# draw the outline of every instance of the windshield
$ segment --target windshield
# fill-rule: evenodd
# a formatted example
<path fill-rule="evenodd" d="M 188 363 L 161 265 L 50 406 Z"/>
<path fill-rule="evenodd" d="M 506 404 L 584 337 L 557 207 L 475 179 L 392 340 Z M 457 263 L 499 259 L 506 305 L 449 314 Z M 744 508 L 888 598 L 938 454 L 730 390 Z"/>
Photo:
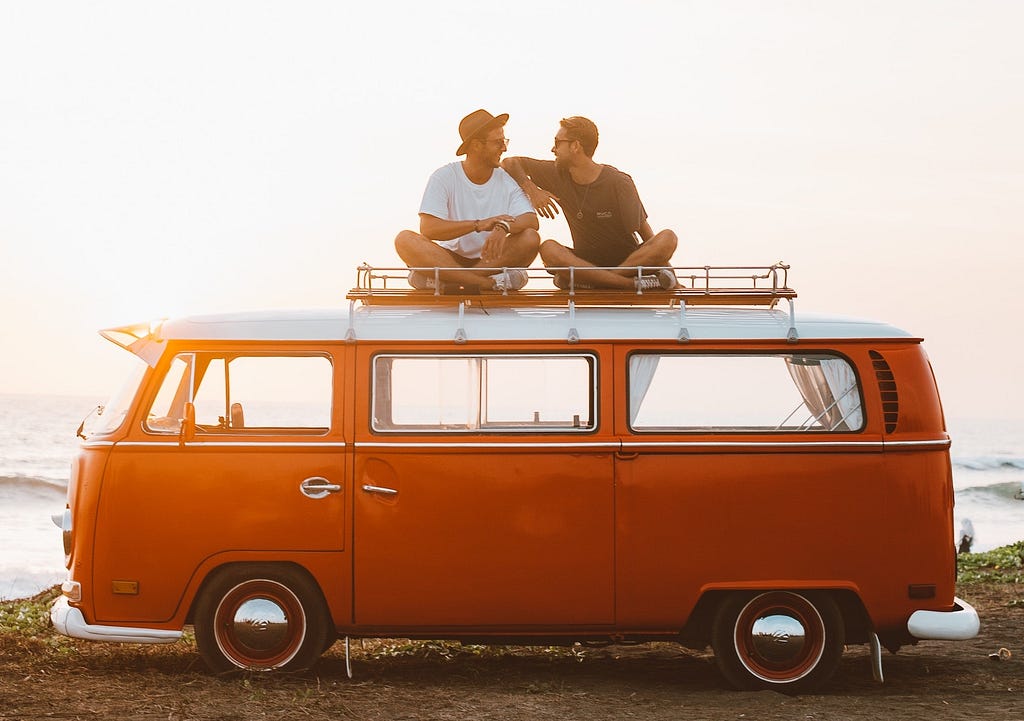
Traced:
<path fill-rule="evenodd" d="M 117 430 L 123 423 L 142 379 L 148 367 L 142 359 L 135 356 L 129 374 L 118 391 L 114 393 L 107 403 L 96 410 L 83 422 L 83 433 L 87 437 L 97 434 L 106 434 Z"/>

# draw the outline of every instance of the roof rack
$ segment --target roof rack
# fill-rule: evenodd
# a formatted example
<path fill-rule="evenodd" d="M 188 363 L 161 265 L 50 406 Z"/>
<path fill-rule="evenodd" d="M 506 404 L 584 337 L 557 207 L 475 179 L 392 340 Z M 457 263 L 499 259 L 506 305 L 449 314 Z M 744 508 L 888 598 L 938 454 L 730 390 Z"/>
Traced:
<path fill-rule="evenodd" d="M 631 291 L 611 289 L 584 289 L 574 282 L 566 289 L 556 288 L 549 270 L 563 270 L 574 276 L 578 268 L 519 268 L 527 273 L 528 283 L 519 291 L 480 290 L 458 286 L 455 281 L 446 283 L 435 282 L 437 288 L 429 290 L 413 289 L 408 282 L 409 271 L 418 270 L 439 282 L 442 271 L 450 280 L 460 273 L 469 274 L 471 269 L 452 267 L 409 268 L 405 267 L 375 267 L 364 263 L 358 267 L 356 285 L 347 294 L 347 299 L 369 305 L 450 305 L 513 306 L 517 307 L 567 305 L 633 306 L 637 305 L 654 306 L 699 305 L 728 306 L 741 305 L 774 307 L 780 299 L 792 300 L 798 295 L 788 284 L 789 265 L 779 262 L 765 266 L 727 266 L 671 267 L 680 283 L 675 288 Z M 653 267 L 614 268 L 634 272 L 638 276 L 662 269 Z"/>

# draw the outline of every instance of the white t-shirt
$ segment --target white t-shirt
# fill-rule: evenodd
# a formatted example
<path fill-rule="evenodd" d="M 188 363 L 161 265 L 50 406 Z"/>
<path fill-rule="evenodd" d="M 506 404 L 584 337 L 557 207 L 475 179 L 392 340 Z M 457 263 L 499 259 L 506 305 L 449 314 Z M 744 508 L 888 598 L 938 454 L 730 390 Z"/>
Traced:
<path fill-rule="evenodd" d="M 439 168 L 431 175 L 426 186 L 419 211 L 446 220 L 476 220 L 501 215 L 518 216 L 535 210 L 518 184 L 501 168 L 495 169 L 487 182 L 481 185 L 471 181 L 466 175 L 460 160 Z M 455 239 L 438 242 L 442 246 L 468 258 L 479 258 L 488 232 L 473 232 Z"/>

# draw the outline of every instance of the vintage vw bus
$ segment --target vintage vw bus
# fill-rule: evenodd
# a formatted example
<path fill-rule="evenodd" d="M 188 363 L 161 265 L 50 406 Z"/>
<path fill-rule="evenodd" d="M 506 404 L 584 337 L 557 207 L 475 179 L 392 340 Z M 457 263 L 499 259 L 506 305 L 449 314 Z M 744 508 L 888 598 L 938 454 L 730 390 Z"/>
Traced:
<path fill-rule="evenodd" d="M 472 639 L 474 643 L 674 640 L 698 648 L 711 645 L 722 673 L 735 687 L 802 691 L 821 685 L 837 667 L 845 644 L 870 644 L 876 675 L 881 678 L 881 651 L 927 639 L 968 639 L 979 628 L 976 611 L 956 597 L 949 442 L 933 374 L 919 338 L 884 323 L 795 313 L 785 265 L 756 268 L 677 269 L 686 287 L 645 293 L 528 289 L 513 294 L 442 295 L 405 288 L 398 271 L 363 267 L 345 311 L 255 313 L 185 318 L 101 332 L 140 358 L 138 375 L 84 428 L 61 524 L 69 573 L 51 617 L 59 631 L 76 638 L 129 642 L 172 642 L 192 623 L 200 654 L 211 669 L 298 669 L 310 666 L 338 636 Z"/>

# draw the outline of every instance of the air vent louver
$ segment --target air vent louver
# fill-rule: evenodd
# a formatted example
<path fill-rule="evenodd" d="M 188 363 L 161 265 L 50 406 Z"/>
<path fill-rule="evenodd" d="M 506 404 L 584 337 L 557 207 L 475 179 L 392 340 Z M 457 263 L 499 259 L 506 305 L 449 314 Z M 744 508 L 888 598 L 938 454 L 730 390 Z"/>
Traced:
<path fill-rule="evenodd" d="M 899 414 L 899 406 L 898 391 L 894 376 L 888 364 L 880 353 L 873 350 L 869 352 L 880 390 L 883 412 L 885 431 L 890 434 L 894 432 L 897 426 Z"/>

